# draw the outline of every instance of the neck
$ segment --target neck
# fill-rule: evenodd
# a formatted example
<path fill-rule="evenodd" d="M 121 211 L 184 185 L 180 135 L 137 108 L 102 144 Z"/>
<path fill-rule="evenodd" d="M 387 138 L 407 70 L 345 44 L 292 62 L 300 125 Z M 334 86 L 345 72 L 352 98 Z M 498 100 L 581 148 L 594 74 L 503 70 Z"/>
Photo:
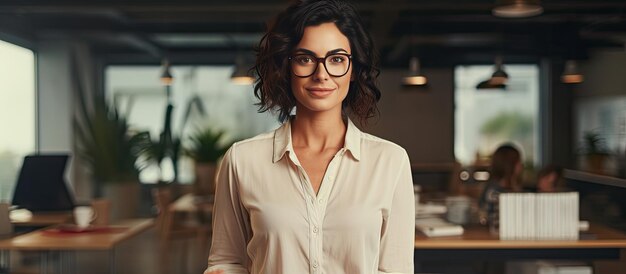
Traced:
<path fill-rule="evenodd" d="M 291 128 L 292 140 L 294 148 L 308 148 L 317 151 L 322 151 L 326 149 L 337 149 L 343 147 L 347 126 L 344 122 L 341 116 L 341 112 L 332 111 L 322 112 L 298 111 L 295 117 L 291 122 Z"/>

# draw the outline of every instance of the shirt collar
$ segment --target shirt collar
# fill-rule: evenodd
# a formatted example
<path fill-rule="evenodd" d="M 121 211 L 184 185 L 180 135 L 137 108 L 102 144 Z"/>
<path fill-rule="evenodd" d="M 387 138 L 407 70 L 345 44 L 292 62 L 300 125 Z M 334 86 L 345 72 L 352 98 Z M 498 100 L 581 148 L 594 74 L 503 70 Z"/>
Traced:
<path fill-rule="evenodd" d="M 274 134 L 273 161 L 275 163 L 281 159 L 287 151 L 293 151 L 293 146 L 291 132 L 291 118 L 275 131 Z M 352 157 L 358 161 L 360 160 L 361 144 L 361 139 L 362 133 L 353 123 L 350 119 L 347 119 L 347 129 L 344 144 L 344 151 L 350 151 Z"/>

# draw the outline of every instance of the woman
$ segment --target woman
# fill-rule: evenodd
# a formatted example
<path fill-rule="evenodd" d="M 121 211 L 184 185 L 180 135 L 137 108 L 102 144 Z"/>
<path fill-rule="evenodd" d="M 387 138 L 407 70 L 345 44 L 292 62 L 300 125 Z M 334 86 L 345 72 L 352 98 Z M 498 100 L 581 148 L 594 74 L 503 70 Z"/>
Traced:
<path fill-rule="evenodd" d="M 340 0 L 299 1 L 278 16 L 260 43 L 255 68 L 259 78 L 255 86 L 255 94 L 260 100 L 260 111 L 276 110 L 284 124 L 277 130 L 235 143 L 225 155 L 218 174 L 213 226 L 213 239 L 206 273 L 299 273 L 413 273 L 414 227 L 414 196 L 409 160 L 405 150 L 392 143 L 362 132 L 348 118 L 349 114 L 363 122 L 376 113 L 380 92 L 374 83 L 378 73 L 373 44 L 353 6 Z M 295 117 L 290 115 L 295 106 Z"/>
<path fill-rule="evenodd" d="M 481 219 L 481 223 L 488 223 L 492 224 L 496 219 L 498 200 L 499 194 L 505 192 L 520 191 L 520 177 L 523 171 L 523 166 L 519 150 L 512 145 L 506 144 L 497 148 L 492 156 L 490 169 L 491 175 L 490 181 L 484 190 L 480 200 L 480 204 L 483 214 Z"/>
<path fill-rule="evenodd" d="M 538 172 L 537 179 L 537 183 L 536 192 L 554 192 L 563 191 L 567 189 L 563 185 L 563 177 L 562 173 L 563 171 L 561 167 L 554 165 L 550 164 L 545 167 Z"/>

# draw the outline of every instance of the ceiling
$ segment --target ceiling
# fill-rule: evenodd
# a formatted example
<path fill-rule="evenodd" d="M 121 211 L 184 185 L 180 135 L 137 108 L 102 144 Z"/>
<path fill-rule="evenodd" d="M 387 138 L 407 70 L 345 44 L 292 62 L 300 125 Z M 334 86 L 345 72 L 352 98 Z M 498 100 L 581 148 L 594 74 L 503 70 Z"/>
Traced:
<path fill-rule="evenodd" d="M 357 5 L 379 48 L 384 66 L 405 66 L 410 55 L 418 55 L 424 65 L 433 65 L 470 62 L 491 62 L 495 54 L 502 54 L 507 62 L 521 62 L 546 57 L 585 59 L 591 47 L 623 47 L 626 42 L 626 0 L 543 0 L 543 15 L 522 19 L 507 19 L 495 17 L 490 13 L 495 0 L 401 0 L 381 1 L 358 1 Z M 106 57 L 112 62 L 154 62 L 165 56 L 183 63 L 193 62 L 231 63 L 237 53 L 246 53 L 252 57 L 252 50 L 262 35 L 266 21 L 288 5 L 289 1 L 269 0 L 247 1 L 237 0 L 180 0 L 174 1 L 152 0 L 2 0 L 0 4 L 0 31 L 6 37 L 16 37 L 33 42 L 36 48 L 37 41 L 60 38 L 83 40 L 91 44 L 94 52 Z"/>

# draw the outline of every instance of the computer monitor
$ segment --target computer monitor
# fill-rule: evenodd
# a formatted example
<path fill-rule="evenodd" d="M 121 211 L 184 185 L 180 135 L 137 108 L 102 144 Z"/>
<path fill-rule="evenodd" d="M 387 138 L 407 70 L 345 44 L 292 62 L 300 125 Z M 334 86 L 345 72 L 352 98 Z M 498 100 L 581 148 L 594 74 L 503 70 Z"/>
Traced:
<path fill-rule="evenodd" d="M 69 156 L 67 155 L 30 155 L 25 157 L 14 191 L 12 204 L 21 208 L 25 208 L 34 212 L 69 211 L 74 208 L 74 200 L 72 195 L 69 191 L 64 176 L 65 169 Z"/>

